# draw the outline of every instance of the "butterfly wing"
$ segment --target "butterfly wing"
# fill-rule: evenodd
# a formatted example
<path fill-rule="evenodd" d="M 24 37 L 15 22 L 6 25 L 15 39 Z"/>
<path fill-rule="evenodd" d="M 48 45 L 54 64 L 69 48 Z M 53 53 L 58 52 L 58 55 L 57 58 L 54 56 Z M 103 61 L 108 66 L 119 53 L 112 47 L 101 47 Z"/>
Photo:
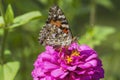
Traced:
<path fill-rule="evenodd" d="M 64 15 L 61 9 L 57 6 L 52 6 L 54 7 L 51 7 L 49 11 L 49 15 L 45 25 L 44 26 L 42 30 L 41 29 L 39 36 L 40 34 L 39 40 L 40 44 L 44 45 L 44 46 L 48 45 L 55 46 L 65 46 L 69 45 L 72 41 L 72 34 L 69 28 L 69 26 L 65 16 Z"/>

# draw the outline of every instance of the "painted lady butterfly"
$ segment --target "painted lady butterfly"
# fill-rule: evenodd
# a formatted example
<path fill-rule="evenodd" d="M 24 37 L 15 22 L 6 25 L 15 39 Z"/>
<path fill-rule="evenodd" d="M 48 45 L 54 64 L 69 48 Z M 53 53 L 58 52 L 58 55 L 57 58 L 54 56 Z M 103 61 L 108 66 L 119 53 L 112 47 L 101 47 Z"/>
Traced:
<path fill-rule="evenodd" d="M 57 46 L 68 46 L 73 41 L 73 37 L 71 32 L 67 21 L 65 16 L 64 15 L 64 14 L 61 9 L 57 6 L 56 5 L 52 7 L 51 7 L 49 11 L 49 15 L 45 25 L 44 24 L 42 31 L 41 29 L 39 36 L 40 34 L 39 40 L 40 44 L 45 45 L 43 46 L 49 45 L 54 47 Z"/>

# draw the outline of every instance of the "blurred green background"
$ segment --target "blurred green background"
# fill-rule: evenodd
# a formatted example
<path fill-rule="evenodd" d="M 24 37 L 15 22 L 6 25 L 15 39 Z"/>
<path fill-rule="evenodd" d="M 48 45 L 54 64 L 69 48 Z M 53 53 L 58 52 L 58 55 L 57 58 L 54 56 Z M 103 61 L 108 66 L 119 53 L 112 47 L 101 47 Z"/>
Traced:
<path fill-rule="evenodd" d="M 103 63 L 103 67 L 105 71 L 105 78 L 102 80 L 120 80 L 120 62 L 119 64 L 120 58 L 120 0 L 3 0 L 2 4 L 5 11 L 7 8 L 8 4 L 11 4 L 14 13 L 14 17 L 16 17 L 32 11 L 37 11 L 36 13 L 32 13 L 32 14 L 26 17 L 26 16 L 19 20 L 21 23 L 21 25 L 16 26 L 12 28 L 10 28 L 7 37 L 5 47 L 4 63 L 7 64 L 7 62 L 10 62 L 17 61 L 18 63 L 16 68 L 13 67 L 16 67 L 12 65 L 13 69 L 14 78 L 13 80 L 32 80 L 31 73 L 33 69 L 33 64 L 40 52 L 44 51 L 44 47 L 39 44 L 38 40 L 39 32 L 43 25 L 44 25 L 48 15 L 49 8 L 56 3 L 63 11 L 68 21 L 73 34 L 78 37 L 79 37 L 79 43 L 82 44 L 87 44 L 92 47 L 98 52 L 99 56 Z M 2 25 L 2 20 L 0 20 L 0 48 L 2 48 L 2 40 L 4 36 L 3 30 L 5 29 L 1 27 L 5 25 L 3 23 Z M 7 74 L 7 76 L 4 80 L 10 80 L 9 77 L 10 77 L 13 71 L 7 72 L 11 74 Z M 12 21 L 8 26 L 8 27 L 12 27 L 9 25 L 13 25 Z M 34 20 L 31 16 L 35 17 Z M 15 68 L 16 72 L 14 72 Z M 12 16 L 9 14 L 8 14 L 8 15 Z"/>

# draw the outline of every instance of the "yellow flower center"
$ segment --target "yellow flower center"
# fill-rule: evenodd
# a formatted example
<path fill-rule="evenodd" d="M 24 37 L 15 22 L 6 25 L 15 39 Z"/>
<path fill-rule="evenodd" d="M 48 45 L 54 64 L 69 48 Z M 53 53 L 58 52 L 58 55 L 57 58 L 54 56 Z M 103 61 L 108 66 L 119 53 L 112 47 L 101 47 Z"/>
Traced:
<path fill-rule="evenodd" d="M 73 50 L 71 53 L 71 55 L 67 55 L 66 57 L 66 61 L 68 65 L 69 64 L 73 61 L 73 56 L 79 56 L 80 54 L 80 52 L 76 50 Z"/>
<path fill-rule="evenodd" d="M 73 50 L 71 56 L 79 56 L 80 54 L 81 53 L 76 50 Z"/>
<path fill-rule="evenodd" d="M 72 57 L 70 56 L 66 56 L 66 61 L 68 64 L 72 62 Z"/>

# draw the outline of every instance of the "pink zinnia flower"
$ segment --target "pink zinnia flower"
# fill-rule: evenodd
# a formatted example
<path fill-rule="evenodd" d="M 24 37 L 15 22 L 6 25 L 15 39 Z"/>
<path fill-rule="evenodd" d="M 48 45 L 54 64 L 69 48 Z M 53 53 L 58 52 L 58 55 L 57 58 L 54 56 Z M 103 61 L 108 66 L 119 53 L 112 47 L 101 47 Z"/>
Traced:
<path fill-rule="evenodd" d="M 99 79 L 104 77 L 104 71 L 102 67 L 102 64 L 96 52 L 97 51 L 95 51 L 89 47 L 85 45 L 79 45 L 76 43 L 72 43 L 68 48 L 54 49 L 54 48 L 50 46 L 46 46 L 46 51 L 40 54 L 34 64 L 34 71 L 33 69 L 32 74 L 33 80 L 99 80 Z"/>

